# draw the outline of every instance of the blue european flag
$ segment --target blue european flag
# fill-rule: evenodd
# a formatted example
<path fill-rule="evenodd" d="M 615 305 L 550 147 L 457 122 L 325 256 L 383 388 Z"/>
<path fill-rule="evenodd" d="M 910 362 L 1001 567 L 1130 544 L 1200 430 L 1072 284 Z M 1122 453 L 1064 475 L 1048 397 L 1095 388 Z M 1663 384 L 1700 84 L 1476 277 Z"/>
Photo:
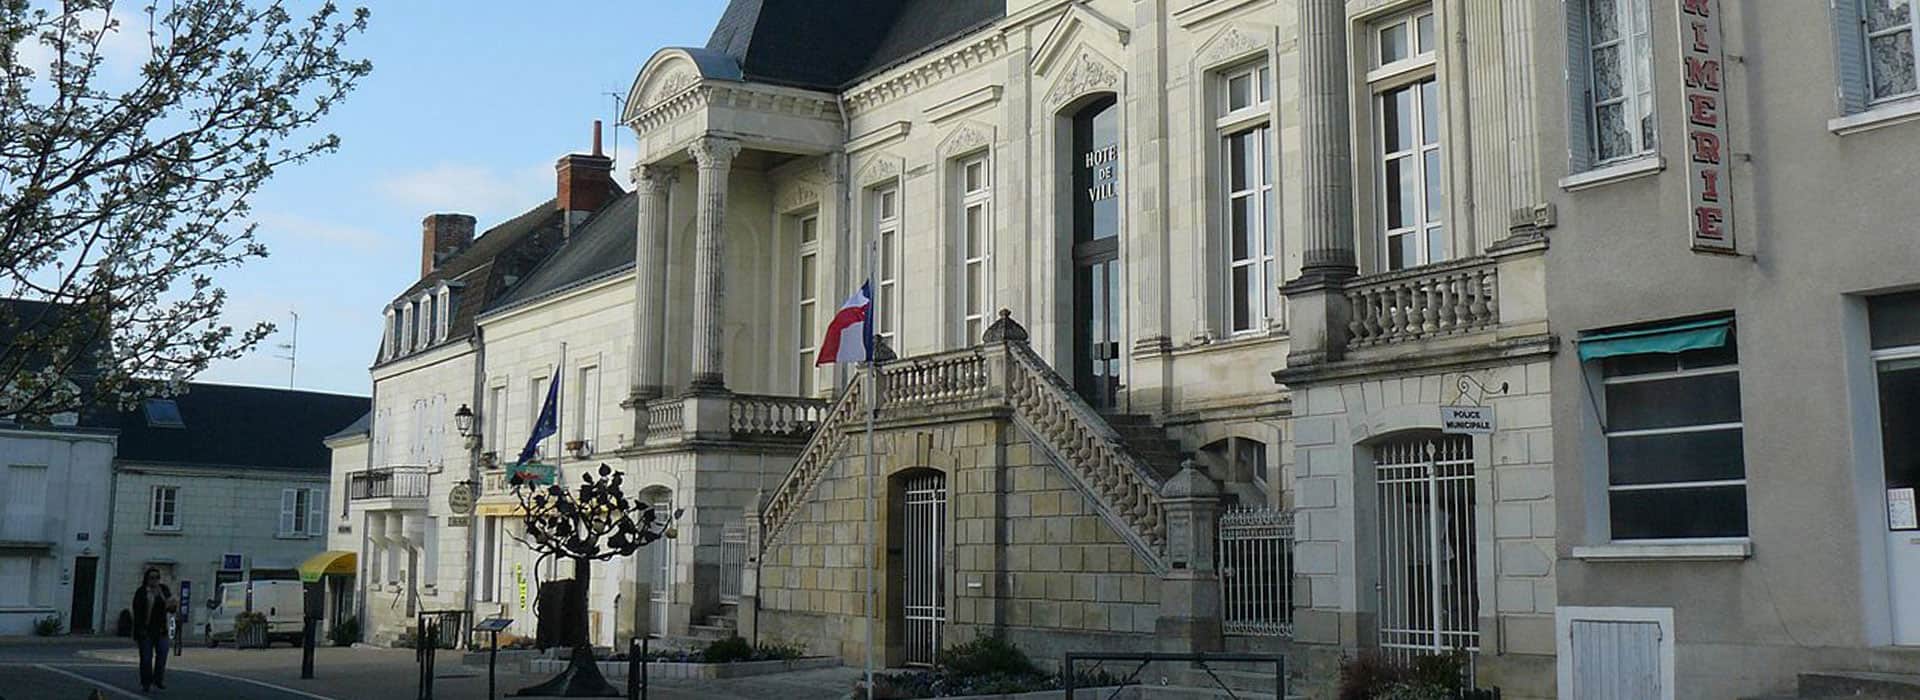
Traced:
<path fill-rule="evenodd" d="M 558 409 L 557 398 L 561 380 L 557 373 L 549 385 L 549 390 L 529 438 L 519 456 L 516 465 L 523 465 L 533 460 L 537 452 L 539 443 L 544 439 L 557 433 Z"/>

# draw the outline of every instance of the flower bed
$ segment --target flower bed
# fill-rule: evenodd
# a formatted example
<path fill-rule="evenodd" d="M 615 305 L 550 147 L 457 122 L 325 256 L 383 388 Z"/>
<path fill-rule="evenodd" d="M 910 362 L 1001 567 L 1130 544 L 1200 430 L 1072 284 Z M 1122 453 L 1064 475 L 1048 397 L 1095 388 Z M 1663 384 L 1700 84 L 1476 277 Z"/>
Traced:
<path fill-rule="evenodd" d="M 1063 686 L 1062 675 L 1042 671 L 1017 647 L 999 637 L 982 637 L 941 651 L 939 669 L 875 674 L 873 697 L 900 700 L 923 698 L 1027 698 L 1058 697 Z M 1083 670 L 1075 672 L 1075 686 L 1082 689 L 1107 688 L 1099 697 L 1108 697 L 1114 689 L 1129 683 L 1102 670 Z M 864 681 L 857 681 L 853 690 L 856 697 L 865 697 Z"/>
<path fill-rule="evenodd" d="M 754 645 L 739 637 L 714 641 L 701 649 L 667 649 L 651 651 L 648 655 L 647 674 L 652 678 L 677 679 L 714 679 L 750 676 L 838 666 L 838 660 L 830 657 L 806 656 L 803 649 L 796 645 L 773 642 Z M 605 656 L 598 664 L 603 675 L 610 679 L 626 679 L 630 664 L 625 652 Z M 534 674 L 557 673 L 569 663 L 563 659 L 536 659 L 528 663 L 528 671 Z"/>

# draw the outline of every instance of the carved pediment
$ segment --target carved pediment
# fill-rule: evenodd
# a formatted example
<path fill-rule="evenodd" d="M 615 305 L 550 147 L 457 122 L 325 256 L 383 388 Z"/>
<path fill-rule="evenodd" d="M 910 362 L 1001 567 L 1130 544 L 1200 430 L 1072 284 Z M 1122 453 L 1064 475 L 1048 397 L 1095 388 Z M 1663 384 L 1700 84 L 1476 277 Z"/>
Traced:
<path fill-rule="evenodd" d="M 947 159 L 987 147 L 994 141 L 994 127 L 972 122 L 963 122 L 954 128 L 939 144 L 937 151 L 942 159 Z"/>
<path fill-rule="evenodd" d="M 1268 49 L 1273 44 L 1273 28 L 1247 24 L 1233 24 L 1220 29 L 1197 49 L 1193 63 L 1195 68 L 1204 70 L 1245 58 Z"/>
<path fill-rule="evenodd" d="M 820 201 L 820 191 L 817 187 L 807 184 L 793 184 L 783 189 L 776 197 L 775 203 L 777 211 L 784 213 L 792 212 L 817 205 Z"/>
<path fill-rule="evenodd" d="M 889 153 L 875 153 L 864 158 L 855 175 L 855 183 L 861 187 L 866 187 L 899 177 L 904 170 L 904 159 Z"/>
<path fill-rule="evenodd" d="M 1057 81 L 1049 92 L 1044 102 L 1049 109 L 1056 109 L 1071 101 L 1095 92 L 1117 92 L 1122 73 L 1117 65 L 1089 49 L 1083 47 L 1078 50 L 1068 71 Z"/>

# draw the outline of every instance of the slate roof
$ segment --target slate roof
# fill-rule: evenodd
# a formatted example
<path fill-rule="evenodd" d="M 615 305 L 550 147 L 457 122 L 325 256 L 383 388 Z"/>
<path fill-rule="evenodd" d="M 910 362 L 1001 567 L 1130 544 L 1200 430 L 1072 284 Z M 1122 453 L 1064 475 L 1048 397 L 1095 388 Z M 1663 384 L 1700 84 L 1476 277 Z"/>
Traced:
<path fill-rule="evenodd" d="M 922 53 L 1005 15 L 1005 0 L 732 0 L 713 30 L 706 48 L 728 54 L 738 61 L 746 80 L 816 89 L 838 90 L 861 78 Z"/>
<path fill-rule="evenodd" d="M 557 245 L 560 239 L 562 219 L 555 199 L 550 199 L 487 230 L 466 247 L 447 259 L 434 271 L 416 281 L 393 300 L 407 299 L 435 286 L 443 280 L 460 285 L 454 292 L 453 315 L 448 322 L 448 335 L 433 346 L 463 341 L 473 333 L 475 315 L 487 307 L 495 297 L 511 287 Z M 387 361 L 397 361 L 418 353 L 409 351 Z M 375 367 L 381 365 L 376 347 Z"/>
<path fill-rule="evenodd" d="M 631 269 L 635 261 L 638 195 L 629 193 L 619 197 L 581 224 L 561 247 L 540 263 L 515 286 L 497 298 L 483 313 L 489 313 L 529 303 Z"/>
<path fill-rule="evenodd" d="M 370 434 L 370 429 L 372 418 L 372 411 L 364 413 L 352 423 L 338 431 L 325 436 L 323 440 L 327 441 L 354 436 Z"/>
<path fill-rule="evenodd" d="M 166 427 L 152 423 L 146 405 L 119 414 L 119 442 L 115 461 L 202 467 L 301 471 L 324 474 L 330 469 L 330 452 L 323 442 L 325 437 L 370 411 L 370 398 L 305 391 L 202 383 L 190 383 L 185 392 L 169 398 L 177 407 L 183 427 Z"/>

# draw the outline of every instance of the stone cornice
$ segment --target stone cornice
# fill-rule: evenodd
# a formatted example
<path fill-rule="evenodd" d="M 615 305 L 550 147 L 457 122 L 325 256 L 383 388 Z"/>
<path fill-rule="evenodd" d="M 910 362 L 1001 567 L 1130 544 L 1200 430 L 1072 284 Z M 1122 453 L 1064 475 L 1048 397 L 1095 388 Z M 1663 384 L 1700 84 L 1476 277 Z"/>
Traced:
<path fill-rule="evenodd" d="M 872 81 L 866 81 L 847 91 L 845 99 L 849 115 L 858 114 L 915 93 L 930 86 L 941 84 L 948 77 L 975 68 L 1004 53 L 1008 46 L 1008 37 L 1003 29 L 994 28 L 949 50 L 901 68 L 890 74 Z"/>
<path fill-rule="evenodd" d="M 642 112 L 630 121 L 629 125 L 639 134 L 645 134 L 696 110 L 714 106 L 755 110 L 768 113 L 838 121 L 836 101 L 826 94 L 768 85 L 714 81 L 710 80 L 681 91 Z"/>
<path fill-rule="evenodd" d="M 1284 368 L 1271 373 L 1276 382 L 1296 391 L 1303 387 L 1342 380 L 1396 376 L 1469 367 L 1506 365 L 1519 361 L 1530 361 L 1551 356 L 1557 352 L 1559 338 L 1550 334 L 1497 340 L 1493 331 L 1464 336 L 1470 338 L 1485 338 L 1491 341 L 1458 348 L 1428 352 L 1416 352 L 1395 348 L 1396 352 L 1379 356 L 1352 357 L 1341 361 Z"/>

